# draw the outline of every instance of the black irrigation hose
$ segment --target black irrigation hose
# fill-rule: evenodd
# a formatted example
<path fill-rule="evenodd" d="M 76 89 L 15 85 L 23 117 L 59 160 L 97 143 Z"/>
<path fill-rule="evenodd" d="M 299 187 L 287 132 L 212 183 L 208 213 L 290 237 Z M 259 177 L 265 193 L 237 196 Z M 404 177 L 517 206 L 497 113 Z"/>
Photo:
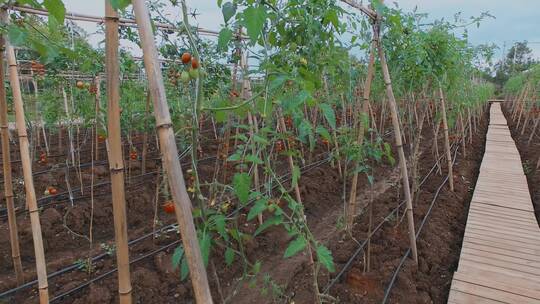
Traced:
<path fill-rule="evenodd" d="M 112 270 L 99 276 L 52 299 L 51 302 L 62 298 L 70 294 L 87 286 L 91 283 L 99 280 L 115 272 L 117 268 Z M 165 230 L 175 227 L 178 224 L 174 223 L 160 228 L 128 242 L 128 246 L 135 244 L 147 238 Z M 0 299 L 20 291 L 38 283 L 39 281 L 35 280 L 6 291 L 0 294 Z M 311 170 L 320 166 L 330 160 L 330 156 L 311 164 L 309 164 L 300 169 L 302 173 L 310 172 Z M 76 269 L 80 266 L 76 264 L 73 264 L 69 266 L 52 273 L 47 276 L 48 280 Z M 234 210 L 227 216 L 228 218 L 237 213 L 255 201 L 253 200 L 248 202 L 243 206 Z M 102 253 L 92 258 L 92 263 L 93 263 L 109 255 L 108 253 Z M 284 181 L 292 173 L 288 172 L 280 177 L 280 180 Z M 162 251 L 166 248 L 161 248 L 144 257 L 150 256 L 158 252 Z M 176 243 L 181 242 L 178 240 L 172 244 L 166 245 L 167 248 Z M 139 258 L 130 262 L 130 264 L 140 260 Z M 319 154 L 328 156 L 329 152 Z M 277 183 L 273 188 L 278 187 Z"/>
<path fill-rule="evenodd" d="M 51 303 L 61 300 L 61 299 L 86 287 L 93 283 L 98 281 L 116 272 L 118 268 L 113 269 L 98 276 L 70 290 L 51 299 L 50 302 Z M 181 240 L 177 240 L 169 244 L 161 247 L 145 255 L 139 257 L 129 262 L 130 266 L 131 265 L 154 255 L 171 247 L 179 243 Z"/>
<path fill-rule="evenodd" d="M 37 199 L 38 207 L 44 207 L 53 204 L 61 203 L 66 202 L 70 200 L 69 196 L 70 192 L 66 190 L 66 192 L 59 193 L 52 196 L 48 196 Z M 158 174 L 158 171 L 155 171 L 131 177 L 131 179 L 136 179 L 150 175 Z M 7 209 L 3 207 L 0 211 L 0 219 L 3 219 L 7 217 Z M 110 185 L 112 181 L 107 181 L 103 182 L 94 184 L 93 187 L 98 187 Z M 207 161 L 212 160 L 216 158 L 216 156 L 209 156 L 209 157 L 198 160 L 198 163 Z M 81 192 L 81 187 L 72 188 L 71 193 L 77 192 Z M 23 214 L 29 212 L 26 210 L 16 210 L 16 214 Z M 79 197 L 73 198 L 73 202 L 74 201 L 82 199 L 87 198 L 86 196 Z M 89 189 L 93 185 L 89 185 L 84 187 L 84 189 Z M 181 165 L 186 166 L 191 164 L 190 162 L 187 162 Z M 180 159 L 184 157 L 181 155 Z"/>
<path fill-rule="evenodd" d="M 406 202 L 406 200 L 404 200 L 396 207 L 376 226 L 368 237 L 361 243 L 357 249 L 349 259 L 346 263 L 342 269 L 332 280 L 325 288 L 323 292 L 325 294 L 338 282 L 352 264 L 358 255 L 362 252 L 368 241 L 372 236 L 380 230 L 385 223 L 389 221 L 390 217 L 400 209 Z M 422 186 L 429 177 L 434 171 L 437 166 L 437 164 L 445 155 L 441 155 L 437 161 L 426 175 L 422 180 L 419 185 L 419 187 Z M 454 143 L 451 148 L 452 149 L 458 143 Z M 459 145 L 455 151 L 459 150 Z"/>
<path fill-rule="evenodd" d="M 393 274 L 388 286 L 385 291 L 385 294 L 383 299 L 382 304 L 386 303 L 390 295 L 391 290 L 400 271 L 408 257 L 411 251 L 410 246 L 402 257 L 399 264 Z M 447 175 L 446 177 L 438 188 L 433 198 L 429 208 L 420 225 L 416 234 L 416 239 L 418 239 L 423 228 L 428 219 L 440 193 L 445 184 L 448 182 L 449 176 Z M 452 164 L 454 164 L 457 158 L 457 152 L 459 149 L 459 145 L 454 154 L 454 158 Z"/>

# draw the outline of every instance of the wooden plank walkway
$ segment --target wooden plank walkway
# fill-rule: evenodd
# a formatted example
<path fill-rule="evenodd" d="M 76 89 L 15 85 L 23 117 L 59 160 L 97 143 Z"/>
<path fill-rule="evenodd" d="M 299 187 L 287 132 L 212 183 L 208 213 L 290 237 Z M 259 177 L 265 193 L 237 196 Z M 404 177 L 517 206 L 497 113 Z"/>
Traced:
<path fill-rule="evenodd" d="M 478 179 L 471 202 L 458 268 L 453 277 L 448 303 L 458 304 L 481 303 L 540 303 L 540 229 L 536 220 L 526 178 L 523 171 L 520 156 L 508 129 L 507 122 L 502 113 L 500 103 L 491 104 L 490 117 L 490 124 L 488 129 L 486 147 Z"/>

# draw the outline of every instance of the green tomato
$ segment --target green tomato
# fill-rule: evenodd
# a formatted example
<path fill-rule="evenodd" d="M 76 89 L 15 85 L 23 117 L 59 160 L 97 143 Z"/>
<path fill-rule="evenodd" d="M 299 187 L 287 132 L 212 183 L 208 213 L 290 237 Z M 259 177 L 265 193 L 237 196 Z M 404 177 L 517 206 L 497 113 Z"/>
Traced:
<path fill-rule="evenodd" d="M 190 69 L 189 72 L 189 77 L 193 79 L 197 79 L 199 77 L 199 73 L 198 69 Z"/>
<path fill-rule="evenodd" d="M 190 73 L 186 72 L 187 71 L 182 71 L 181 76 L 180 74 L 181 81 L 185 83 L 189 82 L 190 78 Z"/>

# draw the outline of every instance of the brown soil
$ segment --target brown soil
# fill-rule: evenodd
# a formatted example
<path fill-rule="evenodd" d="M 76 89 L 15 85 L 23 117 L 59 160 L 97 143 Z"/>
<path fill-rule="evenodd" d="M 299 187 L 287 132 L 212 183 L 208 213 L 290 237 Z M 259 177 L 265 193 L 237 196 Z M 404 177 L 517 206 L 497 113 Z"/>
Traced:
<path fill-rule="evenodd" d="M 408 303 L 444 303 L 446 299 L 452 274 L 457 265 L 469 200 L 472 192 L 483 152 L 487 120 L 484 118 L 472 145 L 468 146 L 466 157 L 459 152 L 455 167 L 456 181 L 456 193 L 443 190 L 418 242 L 420 262 L 418 270 L 408 261 L 402 270 L 392 292 L 391 302 Z M 247 259 L 252 263 L 262 261 L 261 273 L 253 280 L 251 276 L 241 280 L 244 270 L 238 262 L 227 268 L 221 250 L 214 250 L 208 272 L 214 300 L 229 296 L 229 303 L 280 303 L 290 300 L 300 303 L 312 303 L 311 274 L 305 253 L 285 260 L 282 256 L 290 238 L 281 227 L 273 227 L 256 238 L 247 241 L 244 249 Z M 75 260 L 103 252 L 98 244 L 113 244 L 112 209 L 109 193 L 106 186 L 94 202 L 94 246 L 90 249 L 87 241 L 69 232 L 62 223 L 65 216 L 68 228 L 77 233 L 85 233 L 89 227 L 88 219 L 91 207 L 88 199 L 75 202 L 75 207 L 65 203 L 46 207 L 41 214 L 49 273 L 72 264 Z M 358 245 L 340 230 L 343 208 L 343 182 L 335 167 L 327 164 L 314 169 L 303 175 L 300 184 L 309 226 L 315 237 L 332 250 L 337 270 L 341 269 Z M 394 219 L 372 238 L 372 273 L 363 274 L 362 257 L 358 257 L 345 277 L 329 292 L 343 303 L 380 302 L 389 279 L 408 245 L 405 221 L 396 227 Z M 172 269 L 171 258 L 175 246 L 131 265 L 134 303 L 193 303 L 190 281 L 180 283 L 178 270 Z M 130 240 L 152 230 L 156 179 L 153 175 L 142 180 L 134 180 L 127 196 Z M 375 165 L 374 204 L 373 218 L 376 224 L 402 200 L 399 179 L 399 170 L 386 163 Z M 117 276 L 113 274 L 59 301 L 58 303 L 117 303 Z M 57 295 L 70 289 L 115 267 L 114 258 L 105 258 L 96 263 L 92 275 L 78 269 L 49 281 L 50 295 Z M 0 292 L 15 287 L 11 262 L 6 219 L 0 225 Z M 18 221 L 23 253 L 23 264 L 27 272 L 26 280 L 34 279 L 33 251 L 29 219 L 25 216 L 19 216 Z M 445 177 L 434 174 L 423 187 L 415 205 L 415 221 L 418 226 L 425 214 L 434 192 Z M 129 248 L 131 261 L 176 240 L 179 236 L 173 234 L 162 234 L 156 239 L 149 238 Z M 424 176 L 434 163 L 431 128 L 427 126 L 424 134 L 425 150 L 421 157 L 420 176 Z M 59 171 L 36 178 L 36 190 L 52 184 L 58 187 L 60 192 L 65 191 L 64 172 Z M 363 240 L 367 227 L 367 212 L 361 212 L 352 233 L 359 241 Z M 10 299 L 14 303 L 37 303 L 36 288 L 31 288 Z M 254 221 L 246 222 L 246 211 L 238 216 L 237 224 L 244 232 L 253 232 L 257 226 Z M 214 167 L 212 161 L 200 167 L 203 180 L 211 180 Z M 363 176 L 359 183 L 359 193 L 364 195 L 361 201 L 368 202 L 367 179 Z M 318 278 L 321 290 L 333 276 L 322 270 Z M 159 219 L 165 224 L 174 222 L 174 218 L 159 210 Z M 98 169 L 99 182 L 108 180 L 108 171 L 106 167 Z M 85 185 L 89 185 L 90 169 L 84 169 L 83 176 Z M 215 145 L 207 143 L 208 156 L 215 155 Z M 79 184 L 74 173 L 69 176 L 72 187 Z M 134 163 L 133 177 L 140 173 L 140 164 Z M 150 162 L 154 169 L 159 167 L 159 162 Z M 218 282 L 223 292 L 218 293 Z M 444 147 L 440 138 L 438 147 Z M 271 280 L 265 278 L 266 273 L 271 276 Z M 24 191 L 21 185 L 16 191 Z M 391 141 L 391 134 L 386 140 Z"/>
<path fill-rule="evenodd" d="M 540 170 L 536 166 L 540 157 L 540 142 L 539 137 L 540 133 L 537 129 L 529 145 L 529 138 L 532 132 L 534 122 L 530 121 L 523 134 L 521 133 L 523 124 L 523 120 L 518 129 L 517 122 L 512 119 L 509 104 L 503 104 L 503 112 L 507 120 L 513 138 L 516 144 L 521 157 L 523 168 L 527 178 L 530 193 L 535 211 L 535 214 L 538 222 L 540 223 Z"/>

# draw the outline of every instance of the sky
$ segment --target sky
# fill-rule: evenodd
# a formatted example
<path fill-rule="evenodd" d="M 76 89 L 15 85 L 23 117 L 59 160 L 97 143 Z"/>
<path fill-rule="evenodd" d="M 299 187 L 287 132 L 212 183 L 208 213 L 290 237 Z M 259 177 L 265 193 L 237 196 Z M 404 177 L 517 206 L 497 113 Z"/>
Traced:
<path fill-rule="evenodd" d="M 386 0 L 387 6 L 395 2 L 406 11 L 411 11 L 418 6 L 418 12 L 424 12 L 429 14 L 428 20 L 443 18 L 453 20 L 454 14 L 461 12 L 463 17 L 478 16 L 483 12 L 488 12 L 496 18 L 486 18 L 478 28 L 472 25 L 469 29 L 469 39 L 472 44 L 496 43 L 499 47 L 495 60 L 501 58 L 503 51 L 508 49 L 514 42 L 527 40 L 535 58 L 540 60 L 540 0 L 405 0 L 400 0 L 394 1 Z M 219 31 L 223 22 L 221 11 L 217 4 L 217 0 L 186 0 L 188 6 L 192 10 L 196 9 L 199 14 L 196 20 L 192 20 L 192 24 L 196 24 L 204 28 Z M 64 0 L 67 10 L 71 12 L 99 16 L 104 16 L 104 0 L 93 1 L 83 0 Z M 96 32 L 96 26 L 90 23 L 80 22 L 79 25 L 88 32 Z M 179 12 L 172 9 L 167 9 L 164 13 L 178 20 Z M 104 38 L 99 35 L 95 35 L 90 38 L 93 43 L 100 42 Z M 351 9 L 344 4 L 344 9 Z M 135 54 L 140 52 L 134 49 Z"/>

